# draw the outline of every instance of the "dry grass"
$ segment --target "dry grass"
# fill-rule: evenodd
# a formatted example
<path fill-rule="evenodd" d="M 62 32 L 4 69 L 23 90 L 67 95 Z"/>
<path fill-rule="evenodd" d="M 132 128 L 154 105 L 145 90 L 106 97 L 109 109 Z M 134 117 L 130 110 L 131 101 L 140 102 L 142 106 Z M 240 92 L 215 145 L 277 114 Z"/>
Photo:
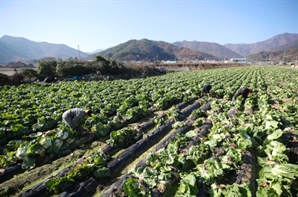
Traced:
<path fill-rule="evenodd" d="M 2 73 L 6 75 L 11 76 L 15 74 L 16 74 L 15 68 L 6 68 L 0 67 L 0 73 Z M 20 73 L 22 69 L 25 69 L 23 68 L 16 68 L 17 72 Z"/>

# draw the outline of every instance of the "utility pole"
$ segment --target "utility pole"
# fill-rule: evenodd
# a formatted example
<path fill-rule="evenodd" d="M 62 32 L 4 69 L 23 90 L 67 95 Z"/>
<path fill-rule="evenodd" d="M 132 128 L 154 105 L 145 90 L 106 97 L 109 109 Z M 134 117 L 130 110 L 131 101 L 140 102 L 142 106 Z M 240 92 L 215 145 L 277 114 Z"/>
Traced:
<path fill-rule="evenodd" d="M 283 62 L 284 63 L 285 56 L 285 52 L 284 51 Z"/>
<path fill-rule="evenodd" d="M 78 46 L 79 58 L 80 62 L 81 61 L 80 54 L 79 44 Z"/>
<path fill-rule="evenodd" d="M 269 64 L 271 64 L 271 53 L 269 56 Z"/>

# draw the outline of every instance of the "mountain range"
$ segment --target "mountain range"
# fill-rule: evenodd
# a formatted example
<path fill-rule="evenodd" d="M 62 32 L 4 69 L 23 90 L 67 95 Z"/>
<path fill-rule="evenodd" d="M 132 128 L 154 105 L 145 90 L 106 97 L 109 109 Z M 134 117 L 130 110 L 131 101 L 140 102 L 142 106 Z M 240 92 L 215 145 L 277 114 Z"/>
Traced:
<path fill-rule="evenodd" d="M 263 51 L 253 54 L 247 56 L 247 59 L 252 60 L 261 60 L 274 61 L 279 62 L 277 61 L 286 62 L 296 62 L 298 57 L 298 40 L 295 41 L 285 45 L 283 45 L 272 50 Z"/>
<path fill-rule="evenodd" d="M 188 48 L 194 51 L 201 51 L 210 54 L 219 58 L 219 59 L 234 58 L 244 57 L 238 53 L 226 47 L 216 43 L 207 42 L 189 41 L 183 41 L 181 42 L 174 42 L 173 45 L 177 46 L 184 47 Z"/>
<path fill-rule="evenodd" d="M 94 59 L 95 56 L 98 55 L 109 58 L 124 61 L 129 61 L 133 60 L 138 61 L 148 61 L 152 62 L 158 60 L 176 60 L 183 61 L 201 59 L 199 60 L 210 59 L 218 59 L 214 56 L 203 52 L 198 51 L 194 51 L 190 49 L 183 47 L 178 47 L 172 44 L 166 42 L 160 41 L 154 41 L 146 39 L 139 40 L 131 40 L 95 54 L 89 56 L 84 59 L 89 60 Z"/>
<path fill-rule="evenodd" d="M 28 62 L 30 60 L 37 59 L 41 59 L 47 57 L 53 57 L 57 58 L 66 59 L 70 57 L 81 57 L 83 58 L 88 56 L 88 53 L 80 52 L 76 49 L 71 48 L 64 44 L 53 44 L 45 42 L 37 42 L 29 40 L 25 38 L 19 37 L 14 37 L 5 35 L 0 38 L 0 47 L 1 51 L 0 58 L 0 63 L 6 63 L 16 61 Z"/>
<path fill-rule="evenodd" d="M 225 44 L 224 46 L 236 52 L 245 57 L 249 55 L 257 53 L 263 51 L 267 51 L 275 49 L 281 46 L 289 44 L 297 40 L 298 40 L 298 34 L 283 33 L 285 34 L 280 34 L 273 37 L 264 41 L 259 42 L 250 44 Z"/>
<path fill-rule="evenodd" d="M 228 44 L 222 45 L 210 42 L 186 41 L 178 41 L 173 43 L 169 43 L 162 41 L 155 41 L 146 39 L 136 40 L 130 40 L 113 47 L 103 50 L 94 51 L 92 54 L 75 49 L 63 44 L 53 44 L 45 42 L 36 42 L 20 37 L 14 37 L 6 35 L 0 38 L 0 47 L 1 51 L 0 58 L 0 63 L 3 64 L 16 61 L 28 62 L 34 60 L 43 59 L 49 57 L 59 58 L 65 60 L 71 58 L 79 58 L 83 60 L 93 60 L 96 55 L 121 61 L 150 61 L 152 62 L 158 60 L 184 61 L 199 60 L 223 60 L 240 57 L 246 57 L 251 61 L 266 57 L 273 57 L 285 59 L 285 51 L 287 54 L 287 58 L 290 59 L 298 55 L 298 34 L 284 33 L 275 36 L 267 40 L 249 44 Z"/>

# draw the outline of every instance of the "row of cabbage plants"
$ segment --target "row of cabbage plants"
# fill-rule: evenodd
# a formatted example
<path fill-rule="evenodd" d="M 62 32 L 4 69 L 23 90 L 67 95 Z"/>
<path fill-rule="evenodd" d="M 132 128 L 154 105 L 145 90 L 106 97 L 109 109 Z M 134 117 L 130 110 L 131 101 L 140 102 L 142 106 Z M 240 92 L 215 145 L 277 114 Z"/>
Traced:
<path fill-rule="evenodd" d="M 106 82 L 70 82 L 46 85 L 42 84 L 29 84 L 16 87 L 5 86 L 1 88 L 1 99 L 0 108 L 5 112 L 1 116 L 1 128 L 0 132 L 3 146 L 3 152 L 0 156 L 2 169 L 22 160 L 24 169 L 31 169 L 35 167 L 35 159 L 46 154 L 60 154 L 76 139 L 80 137 L 62 124 L 61 116 L 66 109 L 78 107 L 91 109 L 95 114 L 82 122 L 87 133 L 93 133 L 100 138 L 110 134 L 107 144 L 117 146 L 117 140 L 123 140 L 122 133 L 131 133 L 134 138 L 137 131 L 125 126 L 124 122 L 133 123 L 157 110 L 165 110 L 182 101 L 189 101 L 194 97 L 199 96 L 202 86 L 207 83 L 211 83 L 213 87 L 211 91 L 212 98 L 211 109 L 207 111 L 208 117 L 212 122 L 213 126 L 206 138 L 202 138 L 197 146 L 190 147 L 192 154 L 197 156 L 190 156 L 177 152 L 181 144 L 170 145 L 168 150 L 162 154 L 166 164 L 147 167 L 146 172 L 150 174 L 150 183 L 130 179 L 132 186 L 125 182 L 125 193 L 129 196 L 146 194 L 159 185 L 165 193 L 165 179 L 169 178 L 170 169 L 175 169 L 173 175 L 181 188 L 177 190 L 176 196 L 183 194 L 196 195 L 199 188 L 204 187 L 211 196 L 226 196 L 230 192 L 263 195 L 285 195 L 296 194 L 297 176 L 291 172 L 297 170 L 297 163 L 290 158 L 290 148 L 297 138 L 297 77 L 297 71 L 278 67 L 240 67 L 240 68 L 174 73 L 152 78 L 127 80 L 121 80 Z M 230 174 L 235 179 L 237 173 L 243 165 L 243 155 L 244 151 L 251 151 L 255 156 L 256 168 L 253 181 L 238 185 L 235 180 L 227 178 Z M 96 153 L 88 159 L 87 171 L 94 172 L 96 176 L 109 176 L 108 170 L 104 166 L 108 160 L 102 154 Z M 230 100 L 240 87 L 251 87 L 255 91 L 250 96 L 243 108 L 238 100 L 234 104 Z M 84 176 L 76 166 L 74 173 L 69 173 L 68 180 L 79 180 Z M 127 188 L 132 188 L 141 183 L 138 188 L 145 189 L 129 194 Z M 157 171 L 152 174 L 148 171 L 159 167 L 164 166 L 161 177 Z M 176 120 L 173 124 L 173 128 L 181 127 L 185 125 L 183 121 Z M 194 123 L 200 127 L 203 121 L 202 117 Z M 196 135 L 192 132 L 182 139 L 188 139 Z M 55 192 L 63 190 L 63 186 L 56 185 L 51 188 L 60 188 Z M 135 169 L 138 176 L 133 178 L 140 177 L 141 169 Z M 211 101 L 200 99 L 200 103 Z M 277 172 L 270 174 L 269 171 Z"/>
<path fill-rule="evenodd" d="M 156 192 L 161 196 L 202 196 L 206 195 L 215 196 L 296 196 L 298 192 L 297 188 L 298 180 L 297 170 L 298 166 L 297 161 L 298 155 L 291 153 L 291 143 L 297 143 L 297 113 L 293 113 L 297 101 L 297 93 L 291 89 L 283 90 L 285 94 L 277 99 L 272 93 L 276 91 L 275 85 L 281 84 L 284 79 L 278 77 L 277 72 L 283 70 L 275 68 L 257 68 L 251 73 L 240 76 L 241 87 L 250 87 L 257 91 L 245 102 L 245 108 L 229 101 L 224 99 L 216 99 L 212 101 L 208 119 L 211 119 L 213 126 L 206 137 L 201 138 L 198 145 L 189 147 L 187 152 L 184 148 L 190 138 L 196 135 L 193 130 L 171 142 L 166 148 L 150 154 L 147 158 L 145 167 L 135 167 L 130 172 L 131 176 L 123 183 L 123 192 L 128 196 L 156 196 Z M 290 83 L 297 83 L 297 72 L 291 73 L 291 70 L 284 70 L 284 75 L 293 76 L 292 80 L 283 83 L 286 87 Z M 277 109 L 273 105 L 277 103 L 281 106 Z M 176 180 L 178 186 L 171 188 Z M 291 103 L 284 103 L 290 98 Z M 235 113 L 230 115 L 231 108 Z M 293 111 L 288 111 L 289 107 Z"/>
<path fill-rule="evenodd" d="M 138 80 L 103 82 L 70 82 L 54 84 L 32 84 L 22 85 L 18 87 L 10 86 L 4 86 L 1 90 L 2 99 L 1 108 L 5 112 L 1 114 L 1 122 L 0 133 L 2 145 L 8 142 L 3 149 L 3 155 L 0 155 L 0 164 L 2 168 L 9 166 L 17 162 L 23 161 L 22 167 L 25 169 L 34 169 L 36 156 L 42 157 L 47 154 L 60 155 L 69 153 L 68 146 L 81 136 L 75 135 L 72 131 L 64 126 L 61 119 L 62 113 L 69 108 L 78 107 L 91 109 L 95 114 L 93 115 L 84 122 L 89 128 L 93 132 L 99 137 L 103 137 L 108 134 L 112 130 L 118 129 L 122 125 L 123 121 L 133 122 L 149 115 L 152 110 L 161 110 L 171 106 L 176 103 L 183 101 L 188 101 L 193 97 L 199 95 L 202 87 L 204 85 L 201 78 L 188 78 L 191 80 L 185 80 L 183 75 L 170 75 L 163 77 L 155 77 L 142 80 Z M 214 90 L 219 96 L 223 96 L 222 83 L 214 81 Z"/>

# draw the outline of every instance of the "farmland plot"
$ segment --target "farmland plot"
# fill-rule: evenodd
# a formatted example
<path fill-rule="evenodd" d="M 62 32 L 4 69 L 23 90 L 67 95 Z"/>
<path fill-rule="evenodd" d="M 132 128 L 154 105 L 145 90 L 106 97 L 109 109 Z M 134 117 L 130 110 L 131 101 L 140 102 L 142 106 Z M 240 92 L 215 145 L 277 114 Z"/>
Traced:
<path fill-rule="evenodd" d="M 1 99 L 0 144 L 1 148 L 0 163 L 0 196 L 176 196 L 298 196 L 298 143 L 297 128 L 298 116 L 297 112 L 298 104 L 298 72 L 292 69 L 277 67 L 241 67 L 235 68 L 189 72 L 173 73 L 161 76 L 142 79 L 90 82 L 68 82 L 52 84 L 28 84 L 15 87 L 1 86 Z M 81 122 L 83 130 L 79 133 L 75 132 L 63 125 L 61 117 L 64 111 L 74 107 L 89 108 L 95 113 L 91 116 Z M 253 92 L 246 101 L 245 105 L 241 107 L 239 98 L 235 102 L 231 102 L 233 96 L 240 87 L 251 87 Z M 198 98 L 205 83 L 212 83 L 211 97 Z"/>

